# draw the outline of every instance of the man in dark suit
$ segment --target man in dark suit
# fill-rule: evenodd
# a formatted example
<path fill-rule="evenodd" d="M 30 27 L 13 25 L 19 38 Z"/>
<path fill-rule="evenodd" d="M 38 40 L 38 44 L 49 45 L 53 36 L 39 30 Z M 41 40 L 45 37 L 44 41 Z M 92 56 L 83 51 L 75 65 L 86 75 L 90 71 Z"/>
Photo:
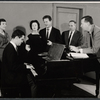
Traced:
<path fill-rule="evenodd" d="M 66 46 L 66 50 L 69 51 L 70 51 L 70 47 L 69 49 L 70 45 L 78 47 L 82 45 L 83 41 L 82 43 L 83 39 L 83 37 L 82 33 L 77 30 L 76 29 L 76 22 L 74 20 L 70 20 L 69 23 L 69 30 L 63 32 L 62 34 L 62 38 L 63 44 L 67 45 Z"/>
<path fill-rule="evenodd" d="M 48 43 L 46 44 L 50 46 L 51 44 L 52 46 L 53 41 L 55 43 L 61 43 L 62 41 L 61 40 L 61 36 L 60 31 L 52 26 L 52 20 L 51 16 L 47 15 L 46 14 L 43 18 L 44 23 L 46 28 L 45 28 L 41 30 L 39 31 L 41 32 L 39 32 L 44 41 Z"/>
<path fill-rule="evenodd" d="M 23 62 L 19 59 L 20 55 L 19 57 L 17 46 L 19 46 L 23 43 L 25 36 L 24 32 L 23 32 L 20 30 L 15 30 L 12 35 L 12 38 L 8 45 L 6 46 L 3 53 L 2 62 L 2 71 L 1 69 L 2 74 L 1 76 L 2 80 L 1 78 L 2 84 L 2 88 L 7 86 L 10 87 L 24 87 L 25 90 L 27 86 L 25 85 L 29 85 L 31 89 L 31 97 L 35 97 L 36 95 L 36 87 L 37 87 L 30 73 L 29 73 L 31 68 L 35 69 L 34 68 L 31 64 L 29 65 L 26 63 Z M 26 90 L 25 92 L 27 92 Z M 12 95 L 13 97 L 13 94 Z"/>

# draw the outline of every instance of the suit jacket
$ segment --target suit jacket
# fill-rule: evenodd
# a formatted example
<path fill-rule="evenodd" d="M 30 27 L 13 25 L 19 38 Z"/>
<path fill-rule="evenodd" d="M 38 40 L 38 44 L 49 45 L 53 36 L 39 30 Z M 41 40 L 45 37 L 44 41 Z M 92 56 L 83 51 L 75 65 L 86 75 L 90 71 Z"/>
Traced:
<path fill-rule="evenodd" d="M 83 46 L 82 45 L 83 50 L 83 53 L 95 53 L 99 58 L 100 56 L 100 27 L 99 27 L 95 25 L 94 24 L 93 31 L 93 35 L 92 42 L 93 40 L 92 44 L 94 46 L 91 48 L 88 44 L 90 43 L 86 43 L 84 43 L 88 45 Z M 85 38 L 86 41 L 87 42 L 88 42 L 90 37 L 88 36 L 87 36 L 89 33 L 85 36 L 87 37 L 85 37 L 86 39 Z M 100 59 L 99 60 L 100 62 Z"/>
<path fill-rule="evenodd" d="M 53 27 L 52 26 L 51 32 L 49 38 L 50 41 L 56 43 L 62 43 L 60 31 L 57 29 Z M 41 32 L 39 32 L 44 41 L 47 41 L 46 34 L 46 28 L 43 29 L 39 31 Z"/>
<path fill-rule="evenodd" d="M 9 37 L 8 32 L 7 34 L 4 30 L 4 34 L 6 35 L 2 35 L 0 32 L 0 60 L 2 60 L 2 54 L 4 49 L 8 43 L 10 38 Z"/>
<path fill-rule="evenodd" d="M 83 36 L 81 32 L 80 34 L 80 32 L 76 30 L 74 33 L 70 43 L 70 45 L 76 46 L 77 47 L 82 45 L 83 41 Z M 65 44 L 67 48 L 69 44 L 68 44 L 69 30 L 68 31 L 64 31 L 62 34 L 62 40 L 63 44 Z"/>
<path fill-rule="evenodd" d="M 15 49 L 11 43 L 9 43 L 5 48 L 3 53 L 2 62 L 2 70 L 1 71 L 2 75 L 1 73 L 2 86 L 5 86 L 5 84 L 9 86 L 9 85 L 13 86 L 17 86 L 21 85 L 25 83 L 27 83 L 26 72 L 27 72 L 26 67 L 19 59 L 18 53 L 17 53 Z"/>

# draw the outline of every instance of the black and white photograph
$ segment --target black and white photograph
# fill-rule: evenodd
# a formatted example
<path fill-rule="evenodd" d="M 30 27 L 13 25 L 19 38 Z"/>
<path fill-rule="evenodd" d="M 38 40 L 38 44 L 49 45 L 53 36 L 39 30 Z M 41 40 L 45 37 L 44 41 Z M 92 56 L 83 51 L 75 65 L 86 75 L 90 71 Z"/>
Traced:
<path fill-rule="evenodd" d="M 94 1 L 96 2 L 76 1 L 46 1 L 0 1 L 0 98 L 100 98 L 100 68 L 100 2 Z"/>

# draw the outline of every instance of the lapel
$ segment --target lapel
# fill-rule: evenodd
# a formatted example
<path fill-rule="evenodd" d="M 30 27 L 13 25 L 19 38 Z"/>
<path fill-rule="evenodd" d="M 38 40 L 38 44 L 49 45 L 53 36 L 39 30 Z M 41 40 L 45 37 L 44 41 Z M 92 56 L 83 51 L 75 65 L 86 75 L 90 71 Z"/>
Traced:
<path fill-rule="evenodd" d="M 10 42 L 10 44 L 12 47 L 14 52 L 18 55 L 18 51 L 16 51 L 14 47 Z"/>
<path fill-rule="evenodd" d="M 94 25 L 93 29 L 94 33 L 93 31 L 93 38 L 100 30 L 100 28 L 98 26 Z"/>
<path fill-rule="evenodd" d="M 50 39 L 52 34 L 53 34 L 53 26 L 52 28 L 49 36 L 49 40 Z"/>
<path fill-rule="evenodd" d="M 46 39 L 46 27 L 44 30 L 44 36 Z"/>
<path fill-rule="evenodd" d="M 98 34 L 99 29 L 98 31 L 98 27 L 97 29 L 95 25 L 93 25 L 92 33 L 91 33 L 90 37 L 92 44 L 92 49 L 94 45 L 94 38 L 96 34 L 97 32 Z M 91 47 L 91 44 L 90 45 Z"/>
<path fill-rule="evenodd" d="M 69 31 L 68 31 L 66 32 L 65 33 L 65 37 L 66 45 L 68 45 L 68 43 Z"/>
<path fill-rule="evenodd" d="M 71 40 L 70 44 L 71 44 L 73 40 L 77 38 L 76 36 L 77 30 L 74 31 L 76 32 L 74 32 L 72 37 Z"/>

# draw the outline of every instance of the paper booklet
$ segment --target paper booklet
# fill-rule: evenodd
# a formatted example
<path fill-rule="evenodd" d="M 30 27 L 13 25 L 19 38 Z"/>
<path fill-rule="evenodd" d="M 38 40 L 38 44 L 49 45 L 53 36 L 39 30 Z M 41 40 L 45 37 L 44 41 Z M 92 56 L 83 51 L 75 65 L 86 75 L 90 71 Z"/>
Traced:
<path fill-rule="evenodd" d="M 83 53 L 69 53 L 68 56 L 70 56 L 74 58 L 89 58 L 89 56 L 87 54 Z"/>
<path fill-rule="evenodd" d="M 31 68 L 31 71 L 34 77 L 38 75 L 35 70 Z"/>

